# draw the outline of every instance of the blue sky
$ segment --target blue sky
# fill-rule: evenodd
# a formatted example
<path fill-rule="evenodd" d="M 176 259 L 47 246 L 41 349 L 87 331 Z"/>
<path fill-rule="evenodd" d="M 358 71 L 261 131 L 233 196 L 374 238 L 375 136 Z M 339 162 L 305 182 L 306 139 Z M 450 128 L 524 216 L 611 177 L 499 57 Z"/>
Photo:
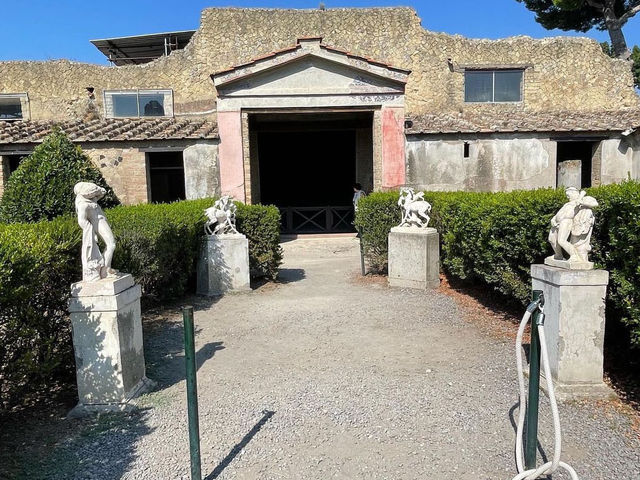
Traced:
<path fill-rule="evenodd" d="M 63 58 L 94 63 L 107 64 L 106 58 L 90 43 L 89 39 L 104 38 L 197 28 L 202 8 L 213 6 L 299 8 L 317 8 L 321 0 L 237 0 L 233 1 L 199 0 L 116 0 L 92 2 L 73 0 L 0 0 L 2 35 L 0 46 L 0 60 L 42 60 Z M 382 0 L 351 0 L 347 1 L 323 0 L 327 8 L 410 5 L 417 10 L 424 27 L 430 30 L 461 34 L 470 37 L 493 38 L 524 34 L 539 38 L 556 35 L 584 35 L 573 32 L 547 31 L 535 22 L 533 13 L 515 0 L 424 0 L 420 1 Z M 640 15 L 629 22 L 624 30 L 629 45 L 640 44 Z M 585 34 L 600 41 L 609 40 L 606 32 L 593 31 Z"/>

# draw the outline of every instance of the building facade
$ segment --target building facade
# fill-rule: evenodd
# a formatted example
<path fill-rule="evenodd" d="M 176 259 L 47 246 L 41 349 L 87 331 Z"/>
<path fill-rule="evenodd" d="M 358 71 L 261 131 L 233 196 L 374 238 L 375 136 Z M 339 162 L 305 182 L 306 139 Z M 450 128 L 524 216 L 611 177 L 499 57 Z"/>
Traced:
<path fill-rule="evenodd" d="M 640 126 L 640 100 L 635 91 L 629 63 L 606 56 L 596 41 L 580 38 L 478 40 L 424 30 L 414 10 L 407 8 L 310 10 L 204 9 L 198 31 L 188 33 L 186 47 L 168 50 L 165 34 L 165 55 L 137 62 L 110 40 L 95 41 L 117 66 L 98 66 L 61 60 L 40 62 L 0 62 L 0 185 L 4 183 L 23 155 L 29 153 L 56 124 L 90 155 L 124 204 L 228 194 L 247 202 L 273 203 L 285 209 L 348 205 L 353 181 L 361 182 L 366 190 L 382 190 L 407 185 L 422 189 L 492 191 L 534 188 L 573 184 L 584 187 L 640 177 L 640 142 L 634 128 Z M 137 53 L 145 50 L 142 35 L 120 45 L 135 45 Z"/>

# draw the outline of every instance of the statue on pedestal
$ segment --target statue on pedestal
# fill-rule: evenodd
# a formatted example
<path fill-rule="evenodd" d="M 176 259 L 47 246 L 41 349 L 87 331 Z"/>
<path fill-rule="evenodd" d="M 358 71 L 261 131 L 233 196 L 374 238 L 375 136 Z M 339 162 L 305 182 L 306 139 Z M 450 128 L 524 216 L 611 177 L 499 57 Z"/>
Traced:
<path fill-rule="evenodd" d="M 105 189 L 93 183 L 87 182 L 79 182 L 74 187 L 75 201 L 78 223 L 82 230 L 82 247 L 81 254 L 84 282 L 93 282 L 117 274 L 117 271 L 111 268 L 111 264 L 115 247 L 115 239 L 104 213 L 98 202 L 106 193 Z M 100 252 L 98 245 L 98 235 L 105 244 L 104 254 Z"/>
<path fill-rule="evenodd" d="M 204 227 L 206 235 L 214 235 L 238 233 L 235 226 L 237 208 L 230 196 L 226 195 L 216 201 L 213 206 L 205 210 L 205 214 L 208 219 Z"/>
<path fill-rule="evenodd" d="M 424 192 L 415 193 L 414 189 L 410 187 L 402 187 L 400 190 L 400 195 L 398 203 L 402 211 L 402 219 L 398 227 L 413 227 L 426 228 L 430 220 L 429 214 L 432 207 L 424 198 Z"/>
<path fill-rule="evenodd" d="M 593 269 L 593 263 L 589 262 L 588 254 L 591 250 L 590 241 L 595 220 L 593 209 L 599 205 L 594 197 L 587 196 L 585 191 L 579 191 L 574 187 L 570 187 L 565 190 L 569 201 L 565 203 L 551 220 L 551 227 L 548 239 L 555 254 L 545 259 L 545 264 L 570 269 Z"/>

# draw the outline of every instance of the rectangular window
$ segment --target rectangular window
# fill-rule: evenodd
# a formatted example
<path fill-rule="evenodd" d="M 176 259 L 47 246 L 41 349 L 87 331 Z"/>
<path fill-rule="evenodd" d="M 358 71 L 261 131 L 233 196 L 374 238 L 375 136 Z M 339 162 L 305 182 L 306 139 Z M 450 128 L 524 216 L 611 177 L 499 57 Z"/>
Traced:
<path fill-rule="evenodd" d="M 522 101 L 522 90 L 523 70 L 467 70 L 465 73 L 465 102 L 487 102 L 491 103 L 500 102 L 518 102 Z"/>
<path fill-rule="evenodd" d="M 185 180 L 183 154 L 182 152 L 148 152 L 147 156 L 150 184 L 150 200 L 154 203 L 166 203 L 185 199 Z"/>
<path fill-rule="evenodd" d="M 26 104 L 27 94 L 0 94 L 0 120 L 20 120 L 24 118 L 23 109 L 23 100 Z"/>
<path fill-rule="evenodd" d="M 130 91 L 104 91 L 105 116 L 109 118 L 122 117 L 164 117 L 173 116 L 173 99 L 171 90 L 134 90 Z"/>

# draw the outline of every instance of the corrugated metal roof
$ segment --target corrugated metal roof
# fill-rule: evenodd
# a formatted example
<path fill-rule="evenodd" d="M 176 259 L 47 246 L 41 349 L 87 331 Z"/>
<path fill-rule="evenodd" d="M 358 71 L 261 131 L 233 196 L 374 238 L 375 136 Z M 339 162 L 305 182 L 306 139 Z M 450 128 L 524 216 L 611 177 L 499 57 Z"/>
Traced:
<path fill-rule="evenodd" d="M 121 37 L 90 40 L 93 45 L 97 48 L 114 64 L 118 66 L 147 63 L 155 59 L 170 53 L 171 51 L 183 49 L 189 42 L 196 30 L 186 30 L 184 31 L 179 31 Z"/>

